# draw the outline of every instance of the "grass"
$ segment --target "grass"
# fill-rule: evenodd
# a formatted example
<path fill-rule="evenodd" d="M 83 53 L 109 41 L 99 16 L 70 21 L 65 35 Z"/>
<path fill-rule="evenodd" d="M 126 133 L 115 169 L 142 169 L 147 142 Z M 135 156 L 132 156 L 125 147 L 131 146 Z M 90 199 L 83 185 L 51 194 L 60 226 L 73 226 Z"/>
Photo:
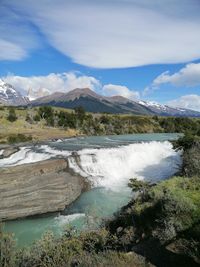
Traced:
<path fill-rule="evenodd" d="M 39 141 L 52 139 L 57 138 L 64 138 L 78 135 L 81 133 L 77 130 L 73 129 L 65 129 L 46 126 L 46 121 L 42 120 L 38 122 L 32 123 L 28 123 L 30 122 L 26 121 L 26 117 L 29 113 L 32 117 L 37 114 L 37 108 L 29 109 L 22 109 L 16 108 L 15 111 L 18 119 L 16 121 L 12 122 L 8 121 L 7 118 L 9 112 L 7 107 L 2 110 L 0 110 L 0 143 L 8 143 L 9 139 L 9 135 L 10 136 L 21 134 L 26 136 L 27 137 L 31 136 L 33 141 Z M 56 108 L 57 112 L 58 111 L 62 110 L 62 108 Z"/>

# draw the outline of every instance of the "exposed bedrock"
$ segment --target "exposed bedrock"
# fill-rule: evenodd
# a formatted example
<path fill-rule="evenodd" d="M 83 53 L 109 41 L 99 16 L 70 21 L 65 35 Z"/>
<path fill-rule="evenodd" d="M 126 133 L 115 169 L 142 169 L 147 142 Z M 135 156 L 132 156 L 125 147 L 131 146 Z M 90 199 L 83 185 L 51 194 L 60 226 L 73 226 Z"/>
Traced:
<path fill-rule="evenodd" d="M 7 158 L 11 156 L 13 154 L 19 151 L 19 148 L 18 147 L 8 146 L 10 147 L 5 147 L 3 150 L 2 154 L 0 155 L 0 159 Z"/>
<path fill-rule="evenodd" d="M 75 200 L 85 190 L 89 188 L 88 182 L 83 178 L 72 173 L 69 169 L 67 160 L 63 159 L 54 159 L 43 161 L 38 163 L 26 164 L 18 166 L 8 167 L 0 169 L 0 220 L 9 220 L 34 215 L 50 212 L 60 211 Z"/>

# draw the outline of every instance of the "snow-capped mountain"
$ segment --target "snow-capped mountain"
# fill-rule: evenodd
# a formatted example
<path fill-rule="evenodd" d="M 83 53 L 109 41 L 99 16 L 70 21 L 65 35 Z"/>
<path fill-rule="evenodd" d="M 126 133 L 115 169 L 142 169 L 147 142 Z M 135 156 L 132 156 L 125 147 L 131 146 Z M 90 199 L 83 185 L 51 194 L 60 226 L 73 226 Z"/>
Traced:
<path fill-rule="evenodd" d="M 144 101 L 138 101 L 139 104 L 146 107 L 151 110 L 154 114 L 158 115 L 169 116 L 189 116 L 200 117 L 200 113 L 199 112 L 188 109 L 173 107 L 167 105 L 163 105 L 156 102 L 148 101 L 150 102 Z"/>
<path fill-rule="evenodd" d="M 13 86 L 9 84 L 4 82 L 4 81 L 0 79 L 0 104 L 7 105 L 24 105 L 28 104 L 29 100 L 27 97 L 23 97 Z"/>

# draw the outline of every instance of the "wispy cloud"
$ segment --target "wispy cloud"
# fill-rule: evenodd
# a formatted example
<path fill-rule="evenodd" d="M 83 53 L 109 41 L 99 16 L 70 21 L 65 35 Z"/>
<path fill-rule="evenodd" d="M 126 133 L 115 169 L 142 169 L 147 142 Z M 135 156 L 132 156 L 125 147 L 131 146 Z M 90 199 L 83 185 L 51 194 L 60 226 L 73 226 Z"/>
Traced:
<path fill-rule="evenodd" d="M 39 41 L 36 31 L 30 26 L 30 22 L 22 15 L 14 10 L 11 6 L 7 6 L 5 1 L 3 0 L 0 5 L 0 60 L 22 60 L 27 57 L 29 53 L 34 49 L 35 49 L 42 45 Z"/>
<path fill-rule="evenodd" d="M 200 111 L 200 95 L 190 94 L 192 95 L 188 95 L 182 96 L 180 98 L 169 101 L 167 104 L 170 106 L 189 109 Z"/>
<path fill-rule="evenodd" d="M 74 62 L 91 67 L 104 68 L 116 68 L 129 67 L 161 63 L 175 63 L 186 62 L 200 58 L 200 48 L 199 50 L 200 36 L 199 32 L 200 24 L 200 8 L 199 1 L 195 0 L 182 0 L 180 5 L 180 0 L 163 0 L 162 2 L 155 0 L 84 0 L 70 0 L 66 1 L 62 0 L 55 1 L 47 0 L 40 1 L 24 0 L 11 0 L 9 3 L 10 8 L 14 8 L 15 12 L 19 12 L 25 14 L 26 18 L 37 27 L 51 45 L 65 55 L 69 56 Z"/>

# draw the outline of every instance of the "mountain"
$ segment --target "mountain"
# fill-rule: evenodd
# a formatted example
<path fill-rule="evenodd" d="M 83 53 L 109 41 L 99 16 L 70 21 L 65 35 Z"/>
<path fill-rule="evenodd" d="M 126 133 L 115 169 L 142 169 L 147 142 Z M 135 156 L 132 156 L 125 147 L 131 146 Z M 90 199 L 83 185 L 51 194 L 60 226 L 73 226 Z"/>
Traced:
<path fill-rule="evenodd" d="M 180 108 L 171 107 L 167 105 L 162 105 L 158 103 L 154 102 L 140 101 L 138 101 L 139 104 L 144 106 L 151 110 L 155 115 L 164 116 L 183 116 L 196 117 L 200 117 L 200 112 L 199 112 L 192 110 L 188 109 Z"/>
<path fill-rule="evenodd" d="M 82 89 L 75 89 L 67 93 L 55 93 L 51 95 L 37 99 L 30 104 L 34 106 L 43 105 L 48 105 L 60 107 L 70 108 L 74 108 L 78 106 L 83 106 L 86 111 L 93 112 L 123 113 L 145 114 L 147 115 L 151 113 L 151 112 L 148 108 L 128 99 L 119 96 L 115 97 L 108 97 L 102 96 L 87 88 Z"/>
<path fill-rule="evenodd" d="M 50 95 L 39 98 L 33 101 L 31 101 L 31 105 L 34 106 L 48 105 L 60 107 L 70 108 L 74 108 L 78 106 L 82 106 L 86 111 L 91 112 L 101 112 L 129 114 L 153 115 L 166 116 L 183 116 L 200 117 L 200 112 L 195 111 L 186 109 L 175 108 L 165 105 L 161 105 L 157 103 L 152 102 L 138 101 L 134 101 L 121 96 L 106 97 L 98 94 L 87 88 L 82 89 L 75 89 L 67 93 L 58 92 Z"/>
<path fill-rule="evenodd" d="M 16 106 L 20 105 L 24 105 L 28 104 L 29 100 L 27 97 L 23 97 L 13 86 L 9 84 L 4 82 L 4 81 L 0 79 L 0 104 L 5 105 L 12 105 Z"/>

